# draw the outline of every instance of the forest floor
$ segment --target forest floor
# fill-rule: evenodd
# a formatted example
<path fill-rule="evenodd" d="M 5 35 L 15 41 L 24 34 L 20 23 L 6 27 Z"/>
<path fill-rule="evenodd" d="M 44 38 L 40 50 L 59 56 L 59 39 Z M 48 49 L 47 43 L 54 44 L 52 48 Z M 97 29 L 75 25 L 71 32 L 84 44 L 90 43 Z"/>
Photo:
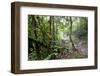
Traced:
<path fill-rule="evenodd" d="M 86 40 L 88 39 L 79 39 L 75 37 L 74 37 L 72 38 L 74 43 L 75 49 L 73 49 L 72 44 L 73 43 L 71 43 L 69 38 L 66 40 L 62 40 L 64 39 L 57 41 L 56 40 L 56 44 L 57 44 L 59 45 L 55 47 L 57 48 L 53 48 L 53 50 L 49 50 L 49 51 L 53 51 L 49 54 L 48 55 L 48 50 L 45 50 L 46 49 L 42 47 L 42 49 L 43 51 L 40 52 L 41 56 L 40 54 L 41 58 L 40 60 L 49 60 L 64 59 L 77 59 L 84 58 L 88 58 L 88 50 L 87 41 Z M 37 56 L 36 51 L 33 51 L 33 52 L 29 54 L 29 60 L 38 60 L 40 59 L 37 59 L 36 54 Z"/>
<path fill-rule="evenodd" d="M 57 56 L 58 59 L 72 59 L 76 58 L 74 59 L 79 58 L 87 58 L 88 56 L 88 49 L 86 41 L 85 41 L 79 40 L 81 41 L 75 42 L 74 46 L 75 45 L 76 50 L 75 50 L 71 48 L 70 47 L 68 51 L 66 51 L 66 50 L 61 53 L 60 52 Z M 67 47 L 69 44 L 66 46 Z M 75 41 L 74 39 L 73 41 Z"/>

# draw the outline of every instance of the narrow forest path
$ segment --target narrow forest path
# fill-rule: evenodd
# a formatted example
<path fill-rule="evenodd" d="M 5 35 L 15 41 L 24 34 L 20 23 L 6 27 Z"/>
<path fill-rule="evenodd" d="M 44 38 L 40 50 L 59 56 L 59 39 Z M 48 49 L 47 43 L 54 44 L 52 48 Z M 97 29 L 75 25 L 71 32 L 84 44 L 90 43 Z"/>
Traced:
<path fill-rule="evenodd" d="M 80 58 L 87 58 L 88 56 L 88 51 L 87 47 L 88 49 L 86 42 L 85 41 L 81 41 L 77 44 L 75 44 L 77 51 L 74 50 L 69 48 L 70 49 L 65 50 L 67 49 L 63 50 L 61 50 L 62 52 L 57 55 L 58 60 L 59 58 L 63 59 L 67 59 Z M 62 42 L 63 44 L 62 44 L 65 48 L 65 44 L 66 46 L 67 45 L 66 48 L 68 46 L 66 43 L 64 44 L 64 41 Z"/>

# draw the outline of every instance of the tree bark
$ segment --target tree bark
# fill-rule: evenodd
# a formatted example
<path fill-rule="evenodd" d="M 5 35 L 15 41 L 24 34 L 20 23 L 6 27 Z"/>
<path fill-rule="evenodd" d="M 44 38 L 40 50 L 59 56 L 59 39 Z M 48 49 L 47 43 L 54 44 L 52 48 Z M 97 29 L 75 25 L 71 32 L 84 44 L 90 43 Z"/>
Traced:
<path fill-rule="evenodd" d="M 37 23 L 35 19 L 35 16 L 32 15 L 32 24 L 34 31 L 34 33 L 35 37 L 33 38 L 37 39 L 38 38 L 36 29 L 37 27 Z M 35 44 L 35 48 L 37 56 L 37 59 L 40 60 L 41 58 L 41 56 L 38 43 L 36 41 Z"/>
<path fill-rule="evenodd" d="M 72 47 L 75 52 L 76 50 L 76 48 L 72 39 L 72 19 L 73 18 L 69 17 L 70 25 L 70 32 L 69 36 Z"/>

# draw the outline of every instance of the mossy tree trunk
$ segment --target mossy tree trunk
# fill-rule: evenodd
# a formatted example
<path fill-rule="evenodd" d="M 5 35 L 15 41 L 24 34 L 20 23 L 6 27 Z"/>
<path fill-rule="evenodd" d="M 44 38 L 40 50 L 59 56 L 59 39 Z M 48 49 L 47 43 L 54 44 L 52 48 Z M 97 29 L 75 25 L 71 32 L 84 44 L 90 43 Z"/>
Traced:
<path fill-rule="evenodd" d="M 34 38 L 37 39 L 38 38 L 36 29 L 37 27 L 37 23 L 34 15 L 32 15 L 32 24 L 34 31 L 33 29 L 34 33 Z M 35 44 L 35 50 L 37 55 L 37 59 L 40 60 L 41 58 L 41 56 L 38 43 L 36 41 Z"/>

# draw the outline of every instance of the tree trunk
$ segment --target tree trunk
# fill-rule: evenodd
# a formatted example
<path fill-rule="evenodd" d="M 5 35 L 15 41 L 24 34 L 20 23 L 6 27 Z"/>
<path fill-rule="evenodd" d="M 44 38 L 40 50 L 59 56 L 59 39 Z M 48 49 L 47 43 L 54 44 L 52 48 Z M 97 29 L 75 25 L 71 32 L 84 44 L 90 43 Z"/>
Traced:
<path fill-rule="evenodd" d="M 52 17 L 50 15 L 50 22 L 49 20 L 50 26 L 50 36 L 52 33 L 51 29 L 52 23 Z"/>
<path fill-rule="evenodd" d="M 70 27 L 70 31 L 69 38 L 72 45 L 73 50 L 76 51 L 76 49 L 74 43 L 72 39 L 72 19 L 73 18 L 69 17 Z"/>
<path fill-rule="evenodd" d="M 32 24 L 34 31 L 34 33 L 35 37 L 33 38 L 37 39 L 38 38 L 36 29 L 37 27 L 37 23 L 35 19 L 35 16 L 32 15 Z M 35 44 L 35 48 L 37 56 L 37 59 L 40 60 L 41 58 L 41 56 L 38 43 L 36 41 Z"/>
<path fill-rule="evenodd" d="M 55 28 L 54 21 L 54 17 L 53 15 L 52 19 L 53 31 L 53 39 L 55 42 Z"/>
<path fill-rule="evenodd" d="M 51 48 L 53 37 L 53 16 L 50 16 L 49 25 L 50 23 L 50 34 L 51 36 L 49 44 L 48 52 L 49 54 L 53 51 L 50 50 L 52 50 Z"/>

